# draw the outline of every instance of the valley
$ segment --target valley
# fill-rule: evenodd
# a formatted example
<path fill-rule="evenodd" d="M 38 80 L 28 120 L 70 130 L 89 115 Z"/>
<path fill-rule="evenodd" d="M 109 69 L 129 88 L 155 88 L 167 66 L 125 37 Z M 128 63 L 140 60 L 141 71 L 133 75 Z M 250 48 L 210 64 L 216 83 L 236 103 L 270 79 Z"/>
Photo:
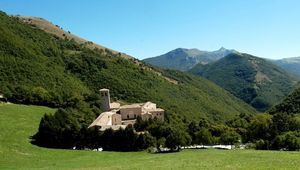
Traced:
<path fill-rule="evenodd" d="M 187 2 L 173 1 L 112 1 L 66 2 L 62 1 L 22 2 L 2 0 L 0 6 L 0 169 L 102 169 L 106 170 L 127 169 L 263 169 L 300 169 L 300 57 L 285 58 L 289 56 L 297 56 L 298 32 L 299 25 L 297 8 L 300 4 L 295 2 L 247 1 L 191 1 Z M 175 49 L 167 52 L 166 49 Z"/>

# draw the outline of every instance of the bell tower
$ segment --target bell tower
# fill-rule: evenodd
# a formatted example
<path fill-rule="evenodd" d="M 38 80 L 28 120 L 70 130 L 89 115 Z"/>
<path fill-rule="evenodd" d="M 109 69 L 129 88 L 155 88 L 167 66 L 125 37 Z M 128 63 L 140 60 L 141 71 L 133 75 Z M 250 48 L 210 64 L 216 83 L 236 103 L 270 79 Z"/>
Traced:
<path fill-rule="evenodd" d="M 101 103 L 101 108 L 105 113 L 105 111 L 109 111 L 110 109 L 110 96 L 109 89 L 100 89 L 99 92 L 100 90 L 101 100 L 102 98 Z"/>

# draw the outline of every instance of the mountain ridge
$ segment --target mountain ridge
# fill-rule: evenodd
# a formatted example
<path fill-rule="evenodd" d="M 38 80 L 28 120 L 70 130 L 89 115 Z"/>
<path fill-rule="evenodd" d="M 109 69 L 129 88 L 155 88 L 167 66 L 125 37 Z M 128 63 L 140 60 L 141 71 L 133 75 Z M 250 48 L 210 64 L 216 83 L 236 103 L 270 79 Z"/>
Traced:
<path fill-rule="evenodd" d="M 177 70 L 186 71 L 190 69 L 194 66 L 199 63 L 206 64 L 216 61 L 220 59 L 231 53 L 238 53 L 237 51 L 233 50 L 229 50 L 223 47 L 222 46 L 219 50 L 213 51 L 202 51 L 196 48 L 189 49 L 183 48 L 178 48 L 168 52 L 162 55 L 145 59 L 143 61 L 149 64 L 159 67 L 169 69 L 173 69 Z"/>
<path fill-rule="evenodd" d="M 114 50 L 95 43 L 87 40 L 71 33 L 70 31 L 66 31 L 58 25 L 56 25 L 49 21 L 43 18 L 31 16 L 12 16 L 18 18 L 19 18 L 22 22 L 35 26 L 44 31 L 51 34 L 63 39 L 72 39 L 79 44 L 83 45 L 88 48 L 91 49 L 109 50 L 111 52 L 115 54 L 119 54 L 121 57 L 128 58 L 133 58 L 133 57 L 124 53 L 119 52 Z"/>
<path fill-rule="evenodd" d="M 279 67 L 264 59 L 260 58 L 244 53 L 235 54 L 233 53 L 217 61 L 207 65 L 203 65 L 199 64 L 192 68 L 189 72 L 196 75 L 202 76 L 214 82 L 230 92 L 241 99 L 250 104 L 257 109 L 261 111 L 266 111 L 275 104 L 281 101 L 290 92 L 297 81 L 282 69 Z"/>
<path fill-rule="evenodd" d="M 279 66 L 288 72 L 292 74 L 298 78 L 299 80 L 300 78 L 300 57 L 293 57 L 289 58 L 285 58 L 277 60 L 271 60 L 273 63 Z"/>

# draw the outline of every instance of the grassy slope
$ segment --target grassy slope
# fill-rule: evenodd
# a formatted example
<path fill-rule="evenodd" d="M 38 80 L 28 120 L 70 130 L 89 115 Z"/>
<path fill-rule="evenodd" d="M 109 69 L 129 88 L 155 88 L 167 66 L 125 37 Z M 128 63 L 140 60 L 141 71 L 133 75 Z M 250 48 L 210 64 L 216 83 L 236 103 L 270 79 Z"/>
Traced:
<path fill-rule="evenodd" d="M 144 152 L 132 152 L 128 153 L 110 152 L 103 152 L 81 151 L 52 149 L 40 148 L 29 143 L 29 136 L 36 132 L 40 119 L 45 112 L 52 114 L 55 110 L 39 106 L 30 106 L 10 104 L 11 105 L 0 105 L 0 169 L 90 169 L 300 169 L 300 156 L 299 152 L 286 152 L 264 151 L 242 150 L 231 151 L 219 150 L 186 150 L 179 153 L 165 154 L 151 154 Z"/>
<path fill-rule="evenodd" d="M 31 17 L 21 16 L 17 16 L 17 18 L 19 18 L 24 22 L 38 27 L 42 30 L 46 32 L 57 36 L 63 39 L 65 38 L 70 39 L 72 39 L 79 44 L 81 44 L 85 46 L 90 49 L 95 49 L 93 48 L 102 49 L 107 49 L 115 54 L 116 54 L 120 53 L 121 57 L 126 58 L 132 58 L 132 57 L 120 52 L 112 50 L 102 46 L 86 40 L 71 33 L 72 32 L 66 31 L 64 30 L 57 25 L 55 25 L 49 22 L 48 21 L 38 17 Z"/>

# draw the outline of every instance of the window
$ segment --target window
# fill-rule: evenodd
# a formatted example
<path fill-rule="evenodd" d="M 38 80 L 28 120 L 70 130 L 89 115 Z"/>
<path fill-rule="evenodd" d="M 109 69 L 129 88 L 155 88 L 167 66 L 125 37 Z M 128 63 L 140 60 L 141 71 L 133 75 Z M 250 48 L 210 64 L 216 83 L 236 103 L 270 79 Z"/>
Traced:
<path fill-rule="evenodd" d="M 127 115 L 127 119 L 129 119 L 129 115 Z"/>

